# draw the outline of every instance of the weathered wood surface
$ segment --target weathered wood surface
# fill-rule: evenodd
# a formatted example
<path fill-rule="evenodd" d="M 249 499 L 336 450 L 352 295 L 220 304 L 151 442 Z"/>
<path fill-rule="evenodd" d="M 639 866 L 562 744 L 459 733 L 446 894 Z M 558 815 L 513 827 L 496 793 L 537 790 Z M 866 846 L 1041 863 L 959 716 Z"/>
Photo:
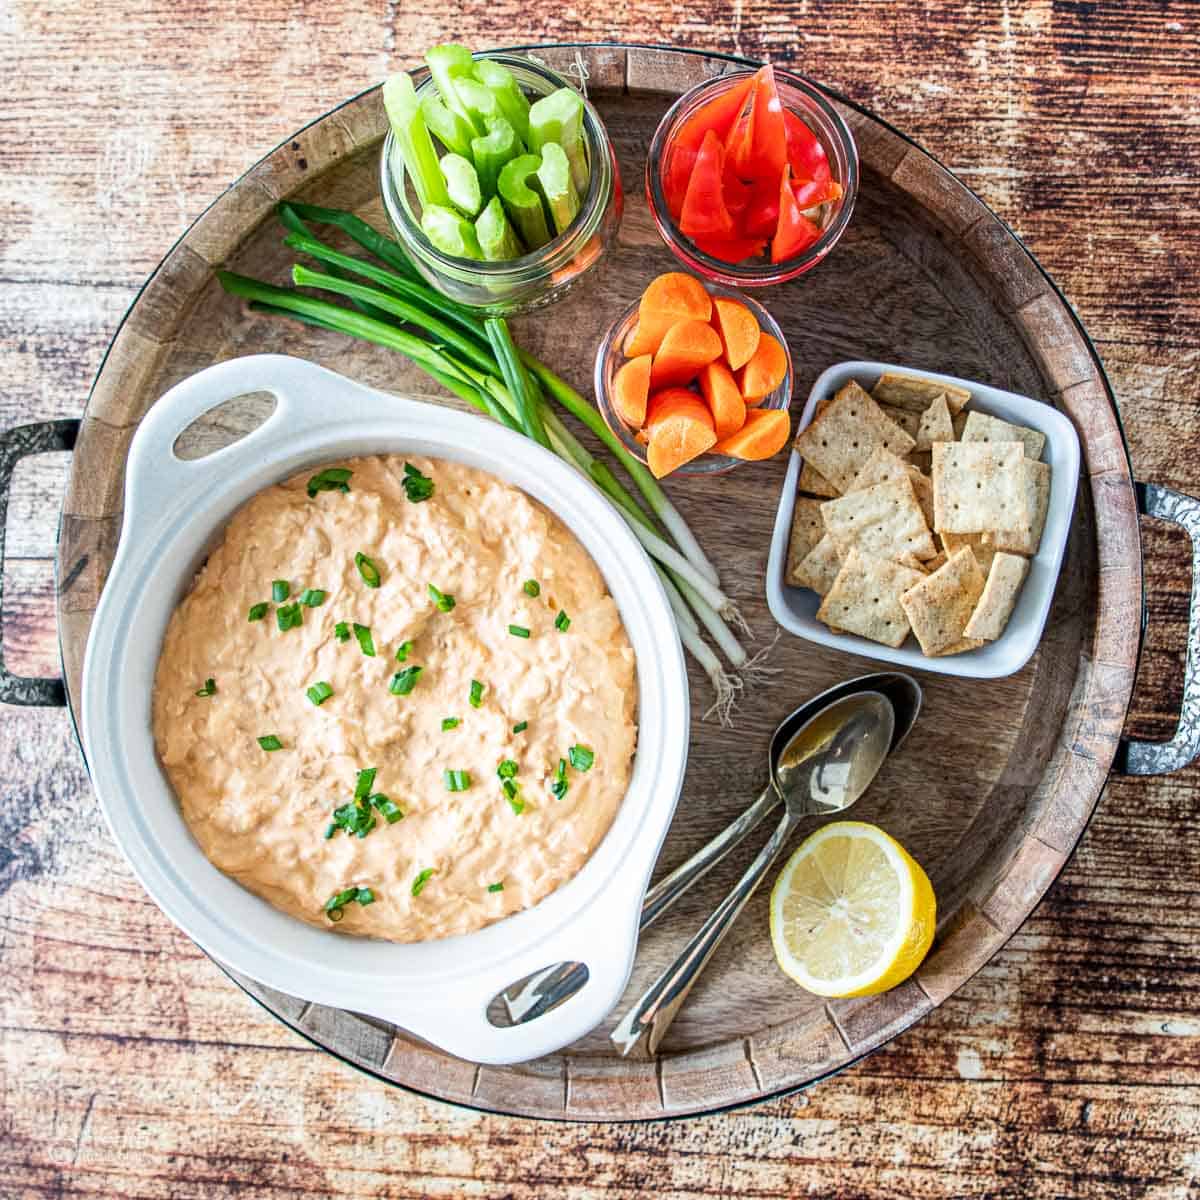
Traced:
<path fill-rule="evenodd" d="M 0 1171 L 4 1194 L 87 1191 L 105 1195 L 314 1194 L 630 1194 L 653 1187 L 664 1194 L 1185 1195 L 1196 1174 L 1195 851 L 1175 830 L 1195 815 L 1192 772 L 1152 784 L 1115 783 L 1068 873 L 1006 951 L 961 994 L 883 1053 L 803 1098 L 697 1123 L 630 1130 L 553 1128 L 467 1114 L 386 1092 L 316 1055 L 255 1010 L 156 913 L 100 830 L 63 717 L 6 711 L 2 725 L 6 837 L 0 854 L 3 1058 Z M 816 16 L 743 5 L 741 49 L 792 58 L 905 127 L 957 170 L 1022 233 L 1075 301 L 1112 368 L 1140 475 L 1198 490 L 1188 457 L 1171 453 L 1196 425 L 1197 324 L 1186 238 L 1195 134 L 1184 120 L 1194 13 L 1109 16 L 1029 7 L 995 21 L 889 8 L 886 30 L 840 6 Z M 488 42 L 608 34 L 732 45 L 723 16 L 706 30 L 655 24 L 665 11 L 647 4 L 625 26 L 529 28 L 501 7 L 489 10 L 500 29 L 397 17 L 393 58 L 381 51 L 379 15 L 323 9 L 319 28 L 256 5 L 262 23 L 214 37 L 215 18 L 187 36 L 213 40 L 189 56 L 175 49 L 176 25 L 151 13 L 128 14 L 99 31 L 42 9 L 15 9 L 18 122 L 4 125 L 6 229 L 5 422 L 76 413 L 110 331 L 143 274 L 210 195 L 285 132 L 446 30 Z M 1174 538 L 1149 535 L 1152 631 L 1134 729 L 1163 735 L 1176 694 L 1186 567 Z M 50 607 L 35 592 L 17 626 L 10 592 L 43 569 L 63 475 L 39 463 L 26 468 L 29 521 L 12 521 L 8 644 L 24 669 L 51 668 Z M 1134 196 L 1147 213 L 1140 236 L 1128 220 L 1080 224 Z M 63 92 L 47 66 L 80 51 L 86 37 L 89 62 Z M 103 81 L 106 122 L 79 113 Z M 44 148 L 14 127 L 35 122 L 52 127 Z M 226 89 L 210 85 L 233 53 L 241 56 Z M 791 42 L 800 20 L 809 50 Z"/>

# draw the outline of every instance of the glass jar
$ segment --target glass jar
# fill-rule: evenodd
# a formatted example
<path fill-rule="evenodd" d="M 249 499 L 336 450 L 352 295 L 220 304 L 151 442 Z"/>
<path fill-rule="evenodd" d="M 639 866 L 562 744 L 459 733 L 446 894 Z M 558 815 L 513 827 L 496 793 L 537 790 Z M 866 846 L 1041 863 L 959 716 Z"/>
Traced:
<path fill-rule="evenodd" d="M 660 122 L 652 138 L 646 168 L 646 195 L 652 218 L 669 249 L 688 268 L 708 279 L 733 286 L 754 287 L 776 284 L 803 274 L 821 261 L 838 241 L 849 221 L 859 186 L 859 166 L 857 148 L 847 125 L 823 91 L 804 78 L 775 67 L 775 81 L 782 104 L 801 119 L 824 145 L 832 177 L 843 189 L 841 200 L 832 202 L 819 239 L 798 256 L 777 264 L 761 257 L 733 264 L 709 255 L 682 233 L 669 209 L 662 178 L 675 135 L 698 108 L 742 82 L 752 73 L 739 70 L 701 83 L 680 97 Z"/>
<path fill-rule="evenodd" d="M 600 259 L 616 234 L 624 207 L 618 164 L 605 128 L 594 107 L 585 100 L 583 121 L 590 172 L 588 189 L 573 224 L 538 250 L 508 261 L 482 261 L 449 255 L 435 247 L 420 227 L 417 198 L 407 180 L 404 163 L 390 130 L 384 139 L 381 161 L 381 188 L 384 205 L 396 236 L 428 283 L 452 300 L 496 314 L 526 311 L 555 301 Z M 512 53 L 476 54 L 509 68 L 526 94 L 539 98 L 569 84 L 568 80 L 543 65 Z M 432 78 L 428 77 L 416 87 L 418 98 L 437 90 Z"/>

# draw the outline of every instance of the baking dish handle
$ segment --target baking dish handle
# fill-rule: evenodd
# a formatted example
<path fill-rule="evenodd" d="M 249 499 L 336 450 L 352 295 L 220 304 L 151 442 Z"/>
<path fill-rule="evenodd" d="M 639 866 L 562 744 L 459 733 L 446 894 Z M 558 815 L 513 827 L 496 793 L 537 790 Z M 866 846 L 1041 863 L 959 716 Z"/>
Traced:
<path fill-rule="evenodd" d="M 78 419 L 63 419 L 16 427 L 0 435 L 0 702 L 24 706 L 66 706 L 66 696 L 63 682 L 56 678 L 31 678 L 15 675 L 8 670 L 3 658 L 3 572 L 8 502 L 12 477 L 17 463 L 24 457 L 47 452 L 68 452 L 74 449 L 80 423 Z"/>
<path fill-rule="evenodd" d="M 1123 739 L 1119 745 L 1113 768 L 1115 772 L 1130 775 L 1152 775 L 1165 774 L 1183 768 L 1200 754 L 1200 500 L 1155 484 L 1136 483 L 1135 488 L 1140 514 L 1176 523 L 1187 532 L 1191 543 L 1192 569 L 1182 703 L 1177 728 L 1170 740 L 1163 742 Z"/>

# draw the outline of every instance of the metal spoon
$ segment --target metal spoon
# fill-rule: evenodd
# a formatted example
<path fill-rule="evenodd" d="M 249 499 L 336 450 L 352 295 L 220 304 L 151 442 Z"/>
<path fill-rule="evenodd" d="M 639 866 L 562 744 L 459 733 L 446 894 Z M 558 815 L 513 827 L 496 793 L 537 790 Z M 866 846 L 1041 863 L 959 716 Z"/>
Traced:
<path fill-rule="evenodd" d="M 922 705 L 923 691 L 913 677 L 899 672 L 878 672 L 847 680 L 809 699 L 781 721 L 771 739 L 768 756 L 770 777 L 759 798 L 739 817 L 646 893 L 638 930 L 644 931 L 766 819 L 784 801 L 776 777 L 781 755 L 797 731 L 819 712 L 841 698 L 865 691 L 876 691 L 886 696 L 893 706 L 895 720 L 889 753 L 895 753 L 914 725 Z M 501 996 L 511 1025 L 532 1021 L 565 1001 L 587 982 L 587 970 L 578 962 L 557 963 L 509 986 Z"/>
<path fill-rule="evenodd" d="M 779 757 L 775 777 L 787 811 L 768 842 L 732 890 L 671 965 L 642 996 L 610 1036 L 624 1056 L 636 1050 L 653 1055 L 695 981 L 774 862 L 799 822 L 809 815 L 824 815 L 848 809 L 866 790 L 888 754 L 896 724 L 892 703 L 880 692 L 868 691 L 848 695 L 820 711 L 792 735 Z"/>

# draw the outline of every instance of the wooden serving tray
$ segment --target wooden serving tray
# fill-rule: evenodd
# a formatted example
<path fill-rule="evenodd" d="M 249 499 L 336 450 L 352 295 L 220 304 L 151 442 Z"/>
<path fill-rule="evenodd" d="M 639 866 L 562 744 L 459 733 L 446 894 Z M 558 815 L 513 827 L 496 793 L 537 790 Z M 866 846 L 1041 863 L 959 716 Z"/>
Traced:
<path fill-rule="evenodd" d="M 880 359 L 972 378 L 1056 404 L 1079 429 L 1086 461 L 1070 544 L 1045 637 L 1033 661 L 1016 676 L 988 683 L 925 674 L 926 704 L 917 728 L 853 813 L 894 833 L 926 868 L 937 891 L 940 921 L 934 950 L 914 977 L 887 995 L 827 1003 L 796 988 L 774 965 L 767 929 L 767 888 L 762 888 L 701 979 L 653 1063 L 618 1058 L 603 1027 L 562 1054 L 508 1069 L 458 1061 L 383 1024 L 279 994 L 242 977 L 237 982 L 284 1022 L 350 1063 L 419 1092 L 487 1110 L 549 1117 L 637 1119 L 713 1110 L 803 1086 L 871 1051 L 940 1003 L 984 965 L 1024 920 L 1069 856 L 1097 801 L 1116 751 L 1134 677 L 1142 598 L 1137 510 L 1124 445 L 1101 366 L 1065 300 L 1000 220 L 934 160 L 875 116 L 841 103 L 861 152 L 863 185 L 849 230 L 824 265 L 792 283 L 757 293 L 783 325 L 795 358 L 797 395 L 804 396 L 821 370 L 839 359 Z M 79 717 L 80 673 L 91 617 L 120 533 L 124 457 L 139 419 L 170 385 L 219 359 L 270 350 L 303 356 L 382 389 L 430 391 L 431 383 L 396 354 L 303 326 L 251 314 L 220 290 L 212 271 L 217 264 L 283 283 L 292 259 L 271 210 L 286 196 L 357 210 L 386 229 L 378 199 L 378 157 L 385 120 L 377 89 L 328 114 L 279 147 L 211 206 L 163 261 L 125 318 L 97 378 L 78 437 L 58 546 L 60 628 L 68 697 Z M 733 59 L 681 51 L 605 45 L 537 48 L 536 56 L 565 72 L 582 62 L 589 91 L 612 135 L 625 188 L 626 209 L 618 246 L 563 302 L 515 322 L 517 338 L 589 394 L 593 353 L 602 330 L 655 273 L 677 265 L 654 231 L 643 197 L 644 159 L 651 133 L 672 99 L 702 79 L 747 65 Z M 660 862 L 664 873 L 700 847 L 758 794 L 773 725 L 801 700 L 873 664 L 784 636 L 772 650 L 773 682 L 746 690 L 732 730 L 700 719 L 712 689 L 692 667 L 695 716 L 685 790 Z M 767 551 L 787 455 L 725 477 L 670 480 L 667 488 L 701 538 L 764 645 L 776 634 L 763 596 Z M 625 1002 L 635 998 L 709 913 L 754 852 L 748 848 L 713 873 L 644 937 Z"/>

